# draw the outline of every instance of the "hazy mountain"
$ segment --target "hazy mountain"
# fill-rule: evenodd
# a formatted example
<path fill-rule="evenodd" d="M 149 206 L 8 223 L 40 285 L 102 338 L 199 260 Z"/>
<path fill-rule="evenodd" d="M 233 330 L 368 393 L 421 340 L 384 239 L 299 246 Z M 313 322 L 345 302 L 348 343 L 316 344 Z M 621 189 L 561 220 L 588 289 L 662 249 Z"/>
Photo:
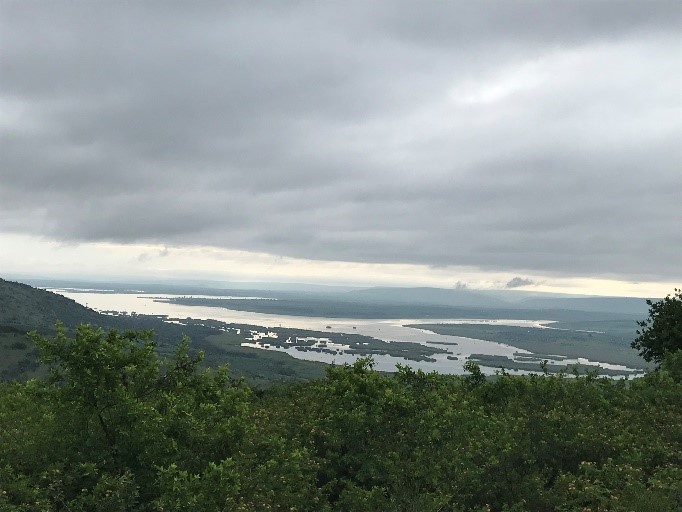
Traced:
<path fill-rule="evenodd" d="M 91 288 L 121 293 L 132 291 L 163 294 L 255 296 L 330 303 L 347 302 L 369 304 L 429 306 L 447 306 L 492 309 L 555 310 L 566 310 L 611 313 L 646 316 L 648 309 L 644 298 L 579 296 L 518 290 L 487 290 L 451 289 L 428 287 L 380 287 L 358 288 L 290 283 L 233 283 L 203 282 L 143 283 L 100 282 L 39 279 L 25 280 L 35 286 L 62 288 Z M 56 311 L 50 318 L 59 317 L 59 305 L 45 306 L 46 311 Z"/>
<path fill-rule="evenodd" d="M 238 292 L 242 294 L 255 291 L 278 292 L 331 293 L 343 293 L 360 289 L 361 287 L 340 286 L 302 283 L 239 282 L 215 281 L 175 280 L 171 282 L 161 280 L 137 281 L 119 280 L 97 281 L 77 279 L 59 279 L 35 277 L 17 277 L 16 279 L 33 286 L 47 288 L 79 288 L 103 290 L 119 293 L 134 292 L 181 294 L 227 295 L 231 292 Z"/>
<path fill-rule="evenodd" d="M 518 304 L 521 307 L 535 309 L 564 309 L 580 311 L 613 313 L 634 314 L 644 317 L 648 314 L 648 306 L 645 298 L 615 297 L 581 297 L 579 298 L 535 298 L 527 299 Z"/>
<path fill-rule="evenodd" d="M 493 308 L 508 307 L 509 303 L 500 299 L 465 289 L 448 289 L 424 287 L 407 288 L 389 287 L 374 287 L 345 293 L 346 298 L 353 298 L 366 301 L 374 301 L 387 303 L 444 305 L 451 306 L 480 307 L 488 307 Z"/>
<path fill-rule="evenodd" d="M 646 316 L 648 309 L 645 298 L 623 297 L 603 297 L 553 294 L 512 290 L 485 290 L 451 289 L 421 287 L 415 288 L 387 287 L 376 287 L 348 292 L 342 296 L 355 299 L 353 300 L 372 302 L 425 305 L 453 306 L 499 309 L 546 310 L 567 310 L 589 312 L 611 313 Z"/>

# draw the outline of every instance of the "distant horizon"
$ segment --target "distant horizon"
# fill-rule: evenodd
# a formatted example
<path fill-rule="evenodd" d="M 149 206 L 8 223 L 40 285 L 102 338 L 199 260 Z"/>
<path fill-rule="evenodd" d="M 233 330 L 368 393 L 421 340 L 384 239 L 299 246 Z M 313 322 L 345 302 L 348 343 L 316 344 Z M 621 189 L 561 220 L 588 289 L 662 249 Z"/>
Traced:
<path fill-rule="evenodd" d="M 661 295 L 610 295 L 594 293 L 567 293 L 563 292 L 500 288 L 474 288 L 457 286 L 449 287 L 425 285 L 385 284 L 360 284 L 354 285 L 317 282 L 293 281 L 272 281 L 230 280 L 179 278 L 157 278 L 126 276 L 93 277 L 73 276 L 50 276 L 42 274 L 9 274 L 0 275 L 2 279 L 30 284 L 36 283 L 40 286 L 48 287 L 53 283 L 56 288 L 65 287 L 82 288 L 78 285 L 90 285 L 149 286 L 164 286 L 181 288 L 205 288 L 215 290 L 249 290 L 310 292 L 315 291 L 352 291 L 378 289 L 415 290 L 433 290 L 502 296 L 521 298 L 543 297 L 552 298 L 612 298 L 649 299 L 656 300 L 673 293 L 673 289 Z"/>

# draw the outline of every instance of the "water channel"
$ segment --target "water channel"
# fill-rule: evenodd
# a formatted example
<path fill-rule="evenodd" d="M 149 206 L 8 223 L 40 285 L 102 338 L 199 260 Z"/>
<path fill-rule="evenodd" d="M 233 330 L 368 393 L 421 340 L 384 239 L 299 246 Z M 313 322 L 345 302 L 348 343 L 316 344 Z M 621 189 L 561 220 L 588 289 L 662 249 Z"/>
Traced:
<path fill-rule="evenodd" d="M 503 319 L 491 320 L 431 319 L 345 319 L 278 315 L 232 310 L 221 307 L 189 306 L 160 301 L 189 295 L 130 293 L 115 293 L 107 291 L 74 289 L 49 289 L 99 312 L 122 312 L 149 315 L 166 315 L 170 318 L 212 319 L 227 323 L 246 324 L 263 327 L 263 334 L 267 334 L 267 327 L 274 328 L 278 327 L 363 335 L 390 342 L 411 342 L 446 349 L 451 353 L 434 355 L 435 362 L 415 361 L 384 355 L 374 355 L 375 369 L 383 371 L 395 371 L 397 364 L 408 365 L 415 369 L 454 374 L 464 373 L 463 365 L 471 354 L 480 354 L 506 356 L 512 358 L 519 354 L 531 355 L 529 351 L 508 345 L 489 341 L 437 334 L 430 331 L 405 326 L 409 324 L 428 323 L 476 323 L 536 327 L 547 327 L 550 321 Z M 255 349 L 284 351 L 295 358 L 336 364 L 351 363 L 360 356 L 343 352 L 343 346 L 333 346 L 322 338 L 319 346 L 340 349 L 340 353 L 295 350 L 291 348 L 274 347 L 267 344 L 267 338 L 242 344 Z M 625 366 L 597 362 L 582 358 L 572 359 L 568 358 L 561 361 L 561 365 L 570 364 L 599 365 L 605 368 L 628 371 Z M 482 367 L 483 371 L 490 374 L 495 372 L 494 368 Z M 209 296 L 214 298 L 229 299 L 246 297 Z M 529 373 L 522 370 L 514 370 L 514 374 Z M 199 294 L 190 297 L 204 297 Z M 255 300 L 260 297 L 247 297 Z"/>

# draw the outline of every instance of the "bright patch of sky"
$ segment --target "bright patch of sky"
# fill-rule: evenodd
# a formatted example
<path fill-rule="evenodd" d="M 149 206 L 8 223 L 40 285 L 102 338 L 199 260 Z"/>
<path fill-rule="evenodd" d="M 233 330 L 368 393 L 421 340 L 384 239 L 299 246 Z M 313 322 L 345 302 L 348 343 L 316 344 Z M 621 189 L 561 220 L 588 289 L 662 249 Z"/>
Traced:
<path fill-rule="evenodd" d="M 101 243 L 63 244 L 33 237 L 0 234 L 0 266 L 5 276 L 100 280 L 104 279 L 150 281 L 162 280 L 170 282 L 174 279 L 205 281 L 325 284 L 359 286 L 424 286 L 448 288 L 503 289 L 519 275 L 507 272 L 482 272 L 474 268 L 452 266 L 442 267 L 402 264 L 374 264 L 331 261 L 319 261 L 208 247 L 178 247 Z M 534 274 L 527 272 L 514 289 L 530 291 L 574 294 L 655 297 L 664 296 L 672 290 L 676 283 L 662 282 L 627 282 L 615 279 L 573 278 Z"/>

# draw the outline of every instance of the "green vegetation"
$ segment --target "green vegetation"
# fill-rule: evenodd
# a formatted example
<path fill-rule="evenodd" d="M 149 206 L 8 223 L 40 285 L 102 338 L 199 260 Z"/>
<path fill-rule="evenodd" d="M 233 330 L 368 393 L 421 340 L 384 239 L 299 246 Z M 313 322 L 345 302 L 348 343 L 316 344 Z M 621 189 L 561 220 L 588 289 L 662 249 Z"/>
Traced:
<path fill-rule="evenodd" d="M 572 358 L 584 357 L 591 360 L 625 365 L 631 368 L 644 369 L 650 366 L 629 345 L 635 334 L 636 322 L 611 320 L 599 322 L 558 322 L 555 329 L 509 326 L 490 324 L 417 324 L 409 326 L 432 331 L 439 334 L 486 340 L 510 345 L 530 351 L 536 354 L 547 354 L 564 356 Z"/>
<path fill-rule="evenodd" d="M 364 359 L 351 366 L 328 367 L 325 378 L 305 383 L 281 384 L 257 391 L 230 377 L 226 369 L 210 370 L 200 366 L 201 355 L 190 351 L 184 340 L 171 358 L 159 358 L 151 332 L 105 331 L 81 325 L 72 337 L 61 327 L 54 337 L 33 336 L 44 364 L 50 367 L 49 377 L 24 383 L 0 383 L 0 509 L 9 512 L 50 511 L 250 511 L 259 510 L 334 511 L 541 511 L 558 510 L 671 511 L 682 510 L 682 386 L 663 369 L 631 381 L 616 381 L 591 375 L 572 379 L 556 376 L 517 377 L 503 374 L 487 381 L 475 364 L 467 363 L 471 377 L 417 373 L 405 367 L 390 377 L 371 370 L 371 359 Z"/>
<path fill-rule="evenodd" d="M 0 279 L 0 380 L 23 379 L 45 375 L 45 371 L 39 367 L 37 349 L 26 334 L 33 329 L 43 333 L 54 332 L 55 322 L 61 321 L 74 326 L 81 322 L 90 323 L 100 317 L 97 313 L 82 306 L 74 301 L 58 295 L 23 284 Z"/>
<path fill-rule="evenodd" d="M 394 375 L 374 372 L 371 357 L 350 366 L 327 366 L 296 360 L 282 353 L 240 347 L 251 331 L 270 331 L 261 327 L 191 319 L 168 323 L 166 317 L 104 316 L 85 309 L 94 326 L 72 324 L 50 332 L 46 323 L 60 310 L 73 322 L 79 309 L 45 292 L 13 287 L 9 307 L 0 309 L 0 346 L 7 365 L 30 381 L 0 383 L 0 510 L 9 512 L 158 511 L 485 511 L 682 511 L 682 349 L 660 337 L 680 321 L 679 309 L 654 308 L 644 328 L 665 345 L 659 369 L 634 380 L 598 378 L 594 373 L 568 378 L 563 373 L 513 377 L 504 371 L 488 380 L 475 362 L 498 366 L 496 356 L 476 355 L 464 365 L 470 376 L 428 374 L 403 367 Z M 628 333 L 616 318 L 596 328 L 586 319 L 561 326 L 573 331 L 535 329 L 527 340 L 537 344 L 535 354 L 518 363 L 536 365 L 542 354 L 563 354 L 591 340 L 602 350 L 621 348 Z M 294 337 L 326 338 L 371 353 L 385 349 L 377 339 L 330 332 L 306 332 L 279 328 L 269 343 L 279 344 Z M 529 328 L 448 325 L 444 327 L 486 330 L 497 336 Z M 40 328 L 29 338 L 23 333 L 31 320 Z M 196 340 L 191 351 L 184 332 Z M 310 347 L 310 340 L 295 340 L 303 348 Z M 533 336 L 550 335 L 544 344 Z M 43 317 L 34 307 L 48 307 Z"/>
<path fill-rule="evenodd" d="M 95 322 L 100 316 L 96 312 L 62 296 L 24 284 L 0 279 L 0 326 L 24 333 L 34 329 L 43 332 L 53 332 L 55 324 L 58 320 L 66 325 L 74 325 Z"/>
<path fill-rule="evenodd" d="M 240 346 L 246 339 L 246 335 L 230 336 L 222 332 L 227 324 L 186 319 L 183 326 L 168 323 L 161 319 L 152 316 L 120 317 L 114 320 L 110 317 L 101 315 L 92 325 L 110 329 L 135 329 L 140 330 L 151 329 L 155 332 L 156 350 L 162 356 L 168 357 L 173 354 L 177 347 L 177 340 L 186 335 L 195 341 L 194 346 L 204 351 L 205 355 L 202 365 L 209 367 L 216 367 L 229 361 L 234 375 L 245 378 L 251 385 L 266 386 L 282 380 L 307 380 L 323 377 L 325 365 L 321 363 L 296 359 L 284 353 L 244 348 Z M 46 375 L 46 368 L 39 366 L 38 353 L 34 343 L 23 330 L 11 331 L 0 325 L 0 381 L 17 380 L 21 381 Z M 43 329 L 42 334 L 47 334 L 51 331 Z M 244 327 L 257 327 L 251 326 L 232 326 L 233 328 Z M 214 341 L 217 336 L 219 342 Z M 74 326 L 69 331 L 74 331 Z"/>
<path fill-rule="evenodd" d="M 660 301 L 654 302 L 647 299 L 646 303 L 650 306 L 648 318 L 637 323 L 642 329 L 637 331 L 638 336 L 632 343 L 632 347 L 640 351 L 640 355 L 647 361 L 654 361 L 660 365 L 667 355 L 682 350 L 682 289 L 675 289 L 673 296 L 669 295 Z"/>
<path fill-rule="evenodd" d="M 60 295 L 21 284 L 0 280 L 0 376 L 0 380 L 22 380 L 45 375 L 45 370 L 39 367 L 36 348 L 25 333 L 33 329 L 43 334 L 54 333 L 54 324 L 59 318 L 67 328 L 73 329 L 81 322 L 106 329 L 133 330 L 151 329 L 155 332 L 156 350 L 166 358 L 174 353 L 178 340 L 187 335 L 197 348 L 205 353 L 203 365 L 213 367 L 229 362 L 232 374 L 246 379 L 250 385 L 265 386 L 284 380 L 302 381 L 323 377 L 325 364 L 297 359 L 284 352 L 277 352 L 241 347 L 242 343 L 249 341 L 250 332 L 276 332 L 278 338 L 268 340 L 271 345 L 282 345 L 283 341 L 291 339 L 296 342 L 286 345 L 291 350 L 308 349 L 313 342 L 306 338 L 326 338 L 335 343 L 349 345 L 351 353 L 361 355 L 384 354 L 416 361 L 430 360 L 433 355 L 446 351 L 414 343 L 393 344 L 367 336 L 284 328 L 271 328 L 242 324 L 228 324 L 215 320 L 171 319 L 161 315 L 102 315 Z"/>
<path fill-rule="evenodd" d="M 29 338 L 24 330 L 17 330 L 11 327 L 5 326 L 0 326 L 0 381 L 7 380 L 21 376 L 28 378 L 36 377 L 44 374 L 39 365 L 38 360 L 38 353 L 33 346 L 33 342 Z"/>
<path fill-rule="evenodd" d="M 167 322 L 167 317 L 148 315 L 102 315 L 60 295 L 23 284 L 0 279 L 0 381 L 19 380 L 45 376 L 47 371 L 38 364 L 38 352 L 32 340 L 25 334 L 33 329 L 44 335 L 54 333 L 55 321 L 60 320 L 67 329 L 73 332 L 78 324 L 85 323 L 105 329 L 116 329 L 122 331 L 130 329 L 141 331 L 151 328 L 155 333 L 155 344 L 157 352 L 164 358 L 174 354 L 178 341 L 188 335 L 193 341 L 195 347 L 204 351 L 205 357 L 202 363 L 206 366 L 217 367 L 229 360 L 233 375 L 244 378 L 252 385 L 265 386 L 284 380 L 306 380 L 323 377 L 325 364 L 294 359 L 286 354 L 239 347 L 247 335 L 242 336 L 230 343 L 215 343 L 210 339 L 230 326 L 218 321 L 182 319 L 183 325 Z M 241 328 L 244 333 L 259 326 L 231 326 Z"/>

